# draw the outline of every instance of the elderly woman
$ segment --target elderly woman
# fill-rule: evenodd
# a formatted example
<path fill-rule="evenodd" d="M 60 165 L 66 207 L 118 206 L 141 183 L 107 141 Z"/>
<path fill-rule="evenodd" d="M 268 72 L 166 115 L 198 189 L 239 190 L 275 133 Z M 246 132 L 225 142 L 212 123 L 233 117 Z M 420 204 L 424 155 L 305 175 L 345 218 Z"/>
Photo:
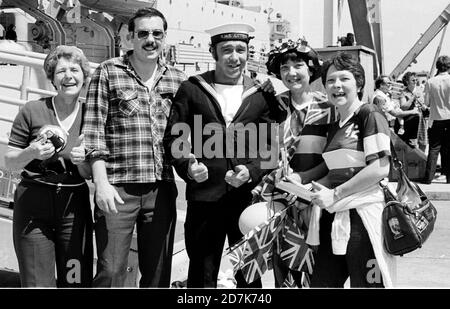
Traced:
<path fill-rule="evenodd" d="M 90 71 L 89 63 L 81 50 L 72 46 L 59 46 L 48 54 L 44 62 L 44 69 L 48 78 L 56 89 L 58 95 L 28 102 L 19 112 L 14 121 L 9 140 L 9 149 L 5 157 L 6 164 L 10 169 L 17 170 L 22 169 L 22 179 L 16 190 L 14 200 L 13 231 L 14 245 L 19 264 L 21 283 L 23 287 L 87 287 L 91 285 L 93 268 L 92 223 L 89 190 L 84 178 L 89 176 L 89 165 L 84 161 L 85 155 L 83 136 L 79 136 L 82 118 L 83 105 L 79 99 L 80 92 L 86 84 Z M 55 281 L 55 263 L 57 274 Z"/>
<path fill-rule="evenodd" d="M 320 207 L 322 215 L 315 216 L 316 223 L 310 223 L 309 236 L 319 236 L 320 243 L 315 260 L 315 267 L 311 283 L 311 287 L 343 287 L 349 276 L 351 287 L 389 287 L 393 285 L 395 274 L 395 259 L 384 251 L 382 235 L 382 212 L 385 204 L 383 191 L 379 185 L 380 180 L 388 176 L 389 171 L 390 143 L 389 127 L 386 119 L 376 106 L 361 101 L 365 79 L 364 69 L 357 60 L 347 53 L 337 55 L 324 65 L 322 78 L 330 103 L 337 107 L 340 119 L 330 130 L 323 156 L 329 170 L 328 175 L 317 183 L 313 182 L 312 201 L 316 208 Z"/>
<path fill-rule="evenodd" d="M 309 183 L 325 176 L 328 170 L 322 158 L 322 152 L 326 142 L 329 124 L 336 121 L 335 108 L 327 102 L 326 97 L 323 93 L 313 90 L 310 84 L 320 77 L 321 65 L 317 53 L 303 40 L 293 41 L 291 40 L 270 51 L 267 66 L 269 72 L 279 78 L 288 89 L 288 91 L 277 96 L 280 106 L 285 112 L 285 120 L 280 127 L 280 146 L 287 150 L 288 163 L 292 173 L 288 176 L 292 180 L 304 183 Z M 281 287 L 293 284 L 286 281 L 290 274 L 298 287 L 303 286 L 305 281 L 301 279 L 311 271 L 305 271 L 302 277 L 301 266 L 288 268 L 289 262 L 283 260 L 279 254 L 273 254 L 273 264 L 276 286 Z M 291 208 L 289 219 L 293 220 L 290 229 L 299 229 L 294 233 L 306 235 L 309 222 L 307 204 L 296 208 Z M 281 234 L 277 243 L 284 247 L 283 240 L 285 235 Z M 299 250 L 306 253 L 306 245 L 303 241 L 303 249 Z M 303 209 L 297 216 L 296 212 L 298 208 Z M 287 221 L 288 226 L 291 221 Z"/>

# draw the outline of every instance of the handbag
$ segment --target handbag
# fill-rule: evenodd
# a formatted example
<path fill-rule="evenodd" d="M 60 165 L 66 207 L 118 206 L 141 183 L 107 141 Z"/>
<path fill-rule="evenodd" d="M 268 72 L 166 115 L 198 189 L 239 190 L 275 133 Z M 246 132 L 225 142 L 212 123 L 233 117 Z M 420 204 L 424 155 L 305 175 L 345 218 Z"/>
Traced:
<path fill-rule="evenodd" d="M 401 161 L 397 157 L 391 142 L 391 147 L 393 164 L 393 168 L 397 170 L 399 176 L 397 188 L 397 196 L 395 196 L 386 185 L 381 184 L 385 197 L 386 206 L 383 210 L 382 217 L 382 225 L 384 244 L 386 251 L 393 255 L 403 255 L 422 247 L 425 242 L 433 231 L 437 215 L 437 210 L 417 184 L 410 181 L 403 170 Z"/>

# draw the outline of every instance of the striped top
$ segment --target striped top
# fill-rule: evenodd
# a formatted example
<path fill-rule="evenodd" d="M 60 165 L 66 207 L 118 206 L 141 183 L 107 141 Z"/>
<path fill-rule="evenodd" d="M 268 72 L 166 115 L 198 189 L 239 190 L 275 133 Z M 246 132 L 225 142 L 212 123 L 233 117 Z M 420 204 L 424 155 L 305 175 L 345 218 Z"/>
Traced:
<path fill-rule="evenodd" d="M 323 157 L 329 170 L 329 175 L 331 182 L 333 188 L 347 181 L 355 175 L 366 166 L 376 159 L 391 155 L 390 148 L 390 130 L 386 119 L 382 113 L 374 105 L 368 104 L 364 104 L 344 123 L 337 123 L 333 125 L 329 134 L 327 145 L 324 150 Z"/>
<path fill-rule="evenodd" d="M 289 145 L 295 145 L 289 165 L 296 172 L 303 172 L 315 167 L 323 162 L 322 153 L 327 141 L 327 134 L 330 124 L 337 122 L 337 113 L 335 107 L 327 102 L 326 96 L 319 92 L 315 92 L 312 100 L 296 108 L 292 105 L 290 93 L 287 92 L 277 96 L 287 108 L 287 116 L 285 121 L 281 126 L 283 131 L 284 147 L 289 150 Z"/>

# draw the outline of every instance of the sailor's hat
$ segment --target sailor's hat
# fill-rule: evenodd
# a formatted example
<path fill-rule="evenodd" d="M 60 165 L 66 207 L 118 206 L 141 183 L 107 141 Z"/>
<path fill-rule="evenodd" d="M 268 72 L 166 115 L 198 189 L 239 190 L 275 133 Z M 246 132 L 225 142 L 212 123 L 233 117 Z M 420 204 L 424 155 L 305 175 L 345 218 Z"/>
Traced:
<path fill-rule="evenodd" d="M 243 41 L 248 43 L 251 38 L 249 35 L 250 32 L 254 32 L 256 30 L 251 25 L 243 23 L 230 23 L 226 24 L 223 24 L 207 30 L 205 31 L 211 35 L 211 44 L 214 45 L 220 42 L 225 41 Z"/>

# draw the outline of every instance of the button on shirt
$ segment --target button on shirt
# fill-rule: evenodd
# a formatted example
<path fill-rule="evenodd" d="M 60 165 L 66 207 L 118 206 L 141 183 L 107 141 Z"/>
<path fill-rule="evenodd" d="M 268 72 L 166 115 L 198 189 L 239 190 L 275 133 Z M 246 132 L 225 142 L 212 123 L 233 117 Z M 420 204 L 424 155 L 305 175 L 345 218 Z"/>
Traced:
<path fill-rule="evenodd" d="M 159 63 L 155 76 L 153 89 L 149 89 L 137 75 L 129 61 L 132 51 L 121 57 L 114 58 L 104 62 L 96 69 L 89 87 L 86 99 L 86 110 L 83 129 L 85 140 L 86 148 L 93 151 L 89 158 L 100 158 L 105 160 L 108 177 L 110 184 L 125 183 L 147 183 L 159 180 L 173 180 L 172 168 L 165 159 L 162 141 L 170 111 L 172 100 L 181 83 L 186 80 L 186 76 L 182 71 Z"/>

